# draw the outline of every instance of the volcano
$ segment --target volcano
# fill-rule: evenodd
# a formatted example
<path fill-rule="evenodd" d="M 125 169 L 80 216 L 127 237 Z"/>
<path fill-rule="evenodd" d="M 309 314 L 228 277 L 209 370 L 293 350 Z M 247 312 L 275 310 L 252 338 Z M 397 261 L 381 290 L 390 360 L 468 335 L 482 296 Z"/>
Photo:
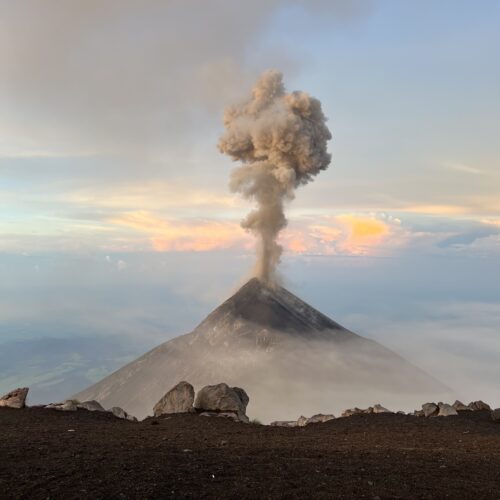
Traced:
<path fill-rule="evenodd" d="M 187 380 L 197 389 L 208 384 L 223 382 L 245 388 L 250 397 L 248 415 L 264 421 L 295 418 L 301 414 L 337 412 L 352 406 L 368 406 L 378 402 L 399 409 L 413 409 L 426 400 L 446 400 L 453 396 L 448 388 L 392 351 L 376 342 L 355 334 L 321 313 L 282 287 L 267 285 L 254 277 L 204 319 L 192 332 L 167 341 L 73 397 L 82 400 L 96 399 L 105 407 L 119 406 L 140 419 L 151 414 L 154 404 L 178 381 Z"/>

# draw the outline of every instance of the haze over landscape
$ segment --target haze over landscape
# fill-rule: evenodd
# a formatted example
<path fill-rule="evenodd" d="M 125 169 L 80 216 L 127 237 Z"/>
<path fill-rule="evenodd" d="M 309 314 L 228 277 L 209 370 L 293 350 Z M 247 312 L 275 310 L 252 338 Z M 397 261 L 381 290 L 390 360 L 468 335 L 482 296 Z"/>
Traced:
<path fill-rule="evenodd" d="M 23 384 L 31 387 L 30 402 L 50 402 L 77 393 L 156 346 L 191 330 L 253 275 L 256 239 L 239 225 L 253 207 L 246 191 L 237 185 L 229 189 L 229 176 L 235 165 L 215 147 L 224 132 L 222 109 L 246 99 L 256 80 L 271 67 L 284 73 L 286 91 L 303 90 L 320 99 L 332 137 L 316 179 L 290 196 L 291 181 L 282 192 L 288 225 L 280 217 L 272 230 L 271 251 L 283 247 L 277 280 L 287 289 L 349 330 L 391 349 L 466 400 L 483 399 L 499 407 L 498 378 L 500 302 L 500 217 L 498 136 L 500 111 L 498 96 L 500 43 L 497 23 L 500 7 L 497 2 L 454 2 L 324 1 L 182 2 L 146 1 L 140 10 L 136 1 L 108 2 L 0 2 L 0 201 L 0 394 Z M 221 141 L 220 149 L 232 156 L 247 157 Z M 257 274 L 267 280 L 280 253 L 270 268 Z"/>

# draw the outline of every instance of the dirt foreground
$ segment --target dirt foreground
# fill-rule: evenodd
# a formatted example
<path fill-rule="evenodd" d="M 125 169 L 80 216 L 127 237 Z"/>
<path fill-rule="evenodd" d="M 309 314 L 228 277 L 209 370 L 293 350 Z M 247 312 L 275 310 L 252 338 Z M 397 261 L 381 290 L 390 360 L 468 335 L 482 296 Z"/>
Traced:
<path fill-rule="evenodd" d="M 137 423 L 118 419 L 110 414 L 81 410 L 70 412 L 32 408 L 18 410 L 0 407 L 0 498 L 199 498 L 415 498 L 500 499 L 500 424 L 491 422 L 489 412 L 461 412 L 459 416 L 429 419 L 410 416 L 380 414 L 358 415 L 300 428 L 282 428 L 234 422 L 221 418 L 180 415 L 145 420 Z"/>

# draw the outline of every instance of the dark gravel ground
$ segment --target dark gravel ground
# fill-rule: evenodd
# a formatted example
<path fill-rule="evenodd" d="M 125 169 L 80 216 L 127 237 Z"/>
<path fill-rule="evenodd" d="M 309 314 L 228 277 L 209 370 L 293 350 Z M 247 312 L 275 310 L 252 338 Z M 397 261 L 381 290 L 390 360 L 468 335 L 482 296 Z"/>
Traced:
<path fill-rule="evenodd" d="M 491 421 L 489 412 L 464 412 L 455 417 L 429 419 L 397 415 L 358 415 L 300 428 L 283 428 L 237 423 L 225 419 L 185 415 L 150 419 L 137 423 L 117 419 L 109 414 L 81 410 L 71 413 L 33 408 L 18 410 L 0 407 L 0 498 L 184 498 L 413 498 L 500 499 L 500 425 Z"/>

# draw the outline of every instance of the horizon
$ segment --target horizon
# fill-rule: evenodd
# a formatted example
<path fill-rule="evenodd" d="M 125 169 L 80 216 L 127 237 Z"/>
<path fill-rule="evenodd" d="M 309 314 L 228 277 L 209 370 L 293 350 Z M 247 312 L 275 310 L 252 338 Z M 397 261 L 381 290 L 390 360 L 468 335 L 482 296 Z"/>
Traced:
<path fill-rule="evenodd" d="M 500 175 L 497 133 L 499 126 L 500 34 L 497 27 L 500 5 L 495 1 L 394 3 L 387 1 L 280 1 L 207 5 L 201 2 L 101 2 L 60 5 L 51 0 L 41 6 L 30 0 L 15 3 L 0 2 L 0 64 L 5 70 L 0 77 L 0 158 L 2 214 L 0 225 L 0 394 L 19 386 L 31 386 L 30 402 L 50 402 L 76 393 L 163 342 L 190 331 L 253 274 L 255 238 L 239 225 L 255 204 L 229 189 L 230 174 L 238 165 L 217 151 L 224 109 L 247 98 L 254 82 L 267 69 L 282 71 L 287 92 L 301 90 L 320 100 L 333 138 L 328 143 L 332 164 L 284 204 L 288 223 L 277 240 L 284 250 L 278 270 L 283 286 L 327 316 L 359 334 L 383 344 L 468 399 L 500 405 L 497 383 L 500 351 L 500 285 L 494 280 L 500 271 Z"/>

